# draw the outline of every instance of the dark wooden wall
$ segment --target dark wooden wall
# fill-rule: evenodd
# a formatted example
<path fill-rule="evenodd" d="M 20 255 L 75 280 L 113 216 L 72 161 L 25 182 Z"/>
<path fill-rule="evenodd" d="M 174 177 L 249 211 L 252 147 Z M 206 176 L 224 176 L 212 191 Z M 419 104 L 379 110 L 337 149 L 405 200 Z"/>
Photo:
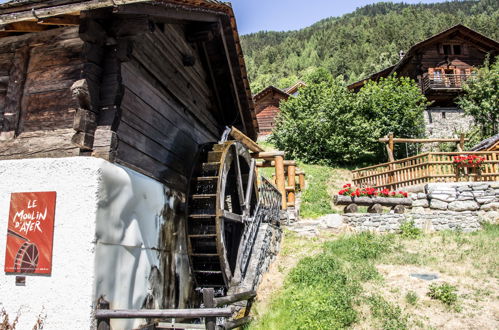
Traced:
<path fill-rule="evenodd" d="M 71 143 L 71 137 L 74 133 L 72 127 L 76 106 L 72 98 L 70 88 L 73 83 L 81 77 L 83 64 L 81 57 L 83 41 L 78 37 L 78 27 L 69 27 L 33 34 L 29 34 L 18 37 L 9 37 L 0 39 L 0 120 L 1 126 L 0 159 L 34 157 L 69 156 L 79 155 L 79 149 Z"/>
<path fill-rule="evenodd" d="M 182 26 L 164 23 L 135 41 L 130 60 L 121 64 L 121 72 L 124 91 L 121 103 L 121 119 L 117 130 L 118 142 L 116 161 L 145 170 L 185 191 L 188 178 L 192 169 L 195 155 L 200 144 L 217 141 L 222 128 L 213 115 L 214 109 L 211 90 L 207 83 L 207 75 L 201 64 L 199 55 L 194 47 L 186 42 Z M 189 56 L 190 61 L 187 66 L 183 62 L 184 56 Z"/>

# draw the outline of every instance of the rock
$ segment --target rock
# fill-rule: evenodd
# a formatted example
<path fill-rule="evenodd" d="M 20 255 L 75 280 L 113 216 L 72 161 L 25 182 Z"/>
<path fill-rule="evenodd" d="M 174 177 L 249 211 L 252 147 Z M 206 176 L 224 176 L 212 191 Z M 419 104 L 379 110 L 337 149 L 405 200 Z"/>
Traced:
<path fill-rule="evenodd" d="M 429 203 L 427 199 L 419 199 L 415 201 L 414 201 L 412 205 L 414 207 L 429 207 Z"/>
<path fill-rule="evenodd" d="M 491 211 L 487 212 L 483 211 L 480 211 L 479 214 L 479 218 L 481 222 L 486 222 L 490 223 L 495 224 L 499 223 L 499 212 L 497 211 Z"/>
<path fill-rule="evenodd" d="M 437 192 L 432 193 L 428 195 L 429 199 L 434 200 L 438 200 L 446 202 L 451 202 L 456 200 L 457 195 L 455 191 L 451 192 L 435 191 Z"/>
<path fill-rule="evenodd" d="M 481 190 L 483 191 L 473 191 L 472 193 L 474 197 L 480 197 L 485 195 L 485 191 Z"/>
<path fill-rule="evenodd" d="M 430 203 L 430 207 L 431 209 L 446 210 L 448 206 L 448 203 L 445 202 L 437 199 L 432 199 Z"/>
<path fill-rule="evenodd" d="M 420 214 L 425 213 L 425 208 L 423 207 L 414 207 L 411 209 L 411 213 Z"/>
<path fill-rule="evenodd" d="M 440 192 L 451 192 L 455 193 L 456 191 L 455 187 L 454 189 L 455 184 L 449 183 L 430 183 L 426 185 L 426 192 L 429 194 L 439 191 Z"/>
<path fill-rule="evenodd" d="M 413 200 L 413 201 L 418 199 L 418 194 L 410 194 L 410 199 Z"/>
<path fill-rule="evenodd" d="M 343 224 L 343 219 L 341 215 L 339 214 L 327 214 L 323 219 L 323 221 L 326 227 L 329 228 L 340 228 Z"/>
<path fill-rule="evenodd" d="M 480 207 L 478 203 L 474 201 L 456 201 L 448 204 L 448 209 L 454 211 L 471 211 L 478 210 Z"/>
<path fill-rule="evenodd" d="M 481 197 L 477 197 L 476 200 L 478 203 L 483 204 L 491 203 L 491 202 L 495 201 L 496 197 L 494 196 L 485 196 Z"/>
<path fill-rule="evenodd" d="M 471 196 L 462 194 L 458 196 L 457 201 L 461 201 L 474 200 L 474 198 L 471 194 Z"/>
<path fill-rule="evenodd" d="M 358 208 L 357 204 L 351 204 L 347 205 L 344 209 L 344 213 L 354 213 L 358 212 Z"/>
<path fill-rule="evenodd" d="M 490 203 L 482 205 L 480 208 L 480 210 L 487 211 L 498 211 L 499 209 L 499 202 L 493 202 L 495 203 Z"/>
<path fill-rule="evenodd" d="M 486 190 L 490 187 L 490 184 L 486 183 L 472 183 L 471 186 L 473 191 Z"/>
<path fill-rule="evenodd" d="M 382 205 L 378 204 L 374 204 L 370 206 L 369 206 L 367 211 L 369 212 L 367 213 L 383 213 L 383 209 Z"/>
<path fill-rule="evenodd" d="M 402 205 L 397 205 L 393 207 L 392 210 L 395 214 L 403 214 L 405 211 L 405 207 Z"/>
<path fill-rule="evenodd" d="M 467 192 L 472 190 L 472 188 L 471 187 L 467 185 L 464 185 L 459 187 L 458 186 L 457 191 L 462 192 Z"/>
<path fill-rule="evenodd" d="M 496 182 L 490 182 L 489 184 L 491 188 L 495 189 L 499 189 L 499 181 L 494 181 Z"/>
<path fill-rule="evenodd" d="M 417 196 L 418 199 L 427 199 L 427 195 L 424 193 L 418 193 Z"/>

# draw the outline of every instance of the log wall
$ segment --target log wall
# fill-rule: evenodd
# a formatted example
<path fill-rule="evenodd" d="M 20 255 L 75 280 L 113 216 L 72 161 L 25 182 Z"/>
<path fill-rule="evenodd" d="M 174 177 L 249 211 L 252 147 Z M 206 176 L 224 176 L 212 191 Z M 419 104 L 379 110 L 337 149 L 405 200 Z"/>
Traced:
<path fill-rule="evenodd" d="M 79 149 L 71 143 L 71 137 L 74 132 L 72 128 L 76 105 L 71 96 L 70 86 L 82 76 L 83 62 L 81 56 L 83 42 L 78 35 L 78 27 L 67 27 L 34 34 L 29 34 L 18 37 L 8 37 L 0 39 L 0 121 L 1 125 L 0 158 L 4 159 L 17 158 L 59 156 L 71 156 L 79 154 Z"/>

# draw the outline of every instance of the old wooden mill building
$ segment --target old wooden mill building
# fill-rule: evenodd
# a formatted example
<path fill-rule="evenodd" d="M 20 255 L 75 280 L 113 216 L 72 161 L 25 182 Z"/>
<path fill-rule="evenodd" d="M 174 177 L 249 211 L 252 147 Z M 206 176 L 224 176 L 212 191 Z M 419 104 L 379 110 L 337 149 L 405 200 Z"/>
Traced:
<path fill-rule="evenodd" d="M 42 305 L 47 315 L 46 328 L 84 328 L 109 325 L 110 314 L 105 317 L 95 311 L 95 307 L 120 309 L 200 307 L 200 299 L 205 299 L 205 307 L 216 307 L 213 297 L 247 291 L 233 299 L 248 299 L 269 263 L 273 244 L 279 244 L 280 207 L 294 206 L 295 168 L 289 161 L 288 187 L 284 181 L 283 152 L 264 152 L 250 139 L 256 139 L 258 126 L 233 12 L 229 5 L 213 0 L 87 0 L 18 0 L 0 4 L 0 179 L 3 183 L 0 193 L 1 217 L 10 221 L 1 223 L 1 233 L 7 232 L 7 243 L 0 241 L 1 250 L 6 256 L 5 273 L 0 279 L 2 304 L 12 315 L 21 304 L 31 307 L 28 315 L 35 318 Z M 50 231 L 54 235 L 41 241 L 36 231 L 29 234 L 20 233 L 13 222 L 24 197 L 52 196 L 44 199 L 55 212 Z M 278 188 L 262 178 L 258 187 L 255 172 L 257 166 L 276 166 Z M 144 319 L 110 322 L 115 329 L 136 327 L 147 323 Z M 214 310 L 210 316 L 230 316 L 231 312 Z M 196 288 L 215 290 L 201 298 Z M 207 314 L 181 312 L 177 317 Z M 16 301 L 4 300 L 6 296 L 17 296 Z M 39 273 L 50 275 L 46 277 L 28 276 Z M 67 297 L 62 307 L 59 302 L 61 296 Z M 255 159 L 265 159 L 257 165 Z"/>

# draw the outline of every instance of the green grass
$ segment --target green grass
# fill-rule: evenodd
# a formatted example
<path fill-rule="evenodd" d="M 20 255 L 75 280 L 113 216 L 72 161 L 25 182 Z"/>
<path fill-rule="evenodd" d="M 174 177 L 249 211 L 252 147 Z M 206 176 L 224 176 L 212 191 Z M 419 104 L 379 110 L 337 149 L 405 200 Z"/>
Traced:
<path fill-rule="evenodd" d="M 281 289 L 273 295 L 268 307 L 256 314 L 256 319 L 247 329 L 342 329 L 360 325 L 364 328 L 387 329 L 430 328 L 425 318 L 414 314 L 414 309 L 424 309 L 430 319 L 435 305 L 428 304 L 429 300 L 437 299 L 456 308 L 446 308 L 447 312 L 463 314 L 460 307 L 472 308 L 473 304 L 463 300 L 482 301 L 488 299 L 493 295 L 486 287 L 475 288 L 466 295 L 458 295 L 463 302 L 456 305 L 456 288 L 433 288 L 432 299 L 418 294 L 411 289 L 407 291 L 396 291 L 399 287 L 395 287 L 389 292 L 402 292 L 391 298 L 387 292 L 379 289 L 386 286 L 385 278 L 377 271 L 376 265 L 422 265 L 437 269 L 442 266 L 441 273 L 459 268 L 463 275 L 470 270 L 473 277 L 486 282 L 498 277 L 499 263 L 499 225 L 490 225 L 484 224 L 483 230 L 472 233 L 453 232 L 447 231 L 423 235 L 415 238 L 391 234 L 379 235 L 368 233 L 330 237 L 323 244 L 317 239 L 304 240 L 296 235 L 286 235 L 282 253 L 299 258 L 302 250 L 315 250 L 314 255 L 303 258 L 288 274 Z"/>
<path fill-rule="evenodd" d="M 301 195 L 302 201 L 300 212 L 302 218 L 316 218 L 326 214 L 333 213 L 334 212 L 331 206 L 331 201 L 332 197 L 329 190 L 330 189 L 329 182 L 335 171 L 335 169 L 327 166 L 311 165 L 300 164 L 300 168 L 305 171 L 306 175 L 307 185 Z"/>
<path fill-rule="evenodd" d="M 390 251 L 393 239 L 391 235 L 381 236 L 368 233 L 363 233 L 358 235 L 346 236 L 324 243 L 320 254 L 302 259 L 294 269 L 289 273 L 282 290 L 273 300 L 265 314 L 248 328 L 253 329 L 338 329 L 345 328 L 355 323 L 358 319 L 358 313 L 354 307 L 360 298 L 362 291 L 362 283 L 371 280 L 379 280 L 380 276 L 374 266 L 374 261 L 382 255 Z"/>

